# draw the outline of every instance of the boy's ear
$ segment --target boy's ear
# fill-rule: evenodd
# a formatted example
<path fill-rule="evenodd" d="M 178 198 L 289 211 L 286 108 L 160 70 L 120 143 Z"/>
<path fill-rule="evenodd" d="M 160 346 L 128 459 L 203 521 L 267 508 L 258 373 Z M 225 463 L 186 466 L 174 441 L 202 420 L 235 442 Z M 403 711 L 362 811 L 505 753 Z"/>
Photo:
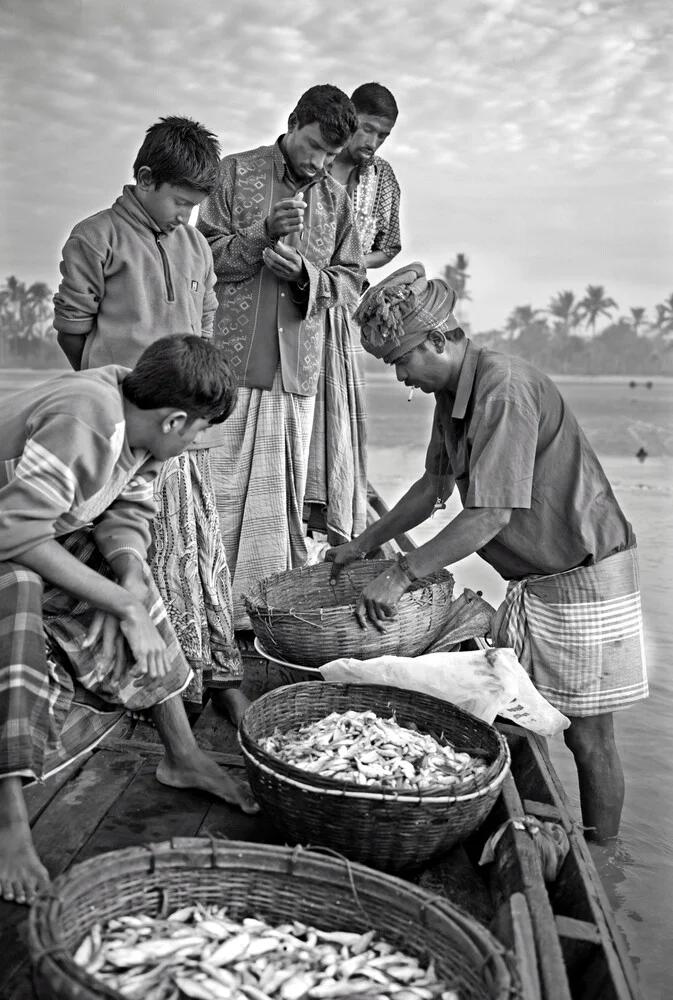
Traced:
<path fill-rule="evenodd" d="M 143 190 L 147 190 L 154 185 L 151 168 L 142 165 L 138 170 L 137 175 L 136 182 Z"/>
<path fill-rule="evenodd" d="M 288 120 L 288 132 L 292 132 L 296 129 L 298 124 L 298 120 L 297 115 L 295 111 L 290 113 Z"/>
<path fill-rule="evenodd" d="M 163 434 L 168 434 L 174 432 L 181 433 L 188 421 L 188 417 L 186 411 L 180 410 L 171 411 L 163 417 L 161 424 L 161 430 Z"/>

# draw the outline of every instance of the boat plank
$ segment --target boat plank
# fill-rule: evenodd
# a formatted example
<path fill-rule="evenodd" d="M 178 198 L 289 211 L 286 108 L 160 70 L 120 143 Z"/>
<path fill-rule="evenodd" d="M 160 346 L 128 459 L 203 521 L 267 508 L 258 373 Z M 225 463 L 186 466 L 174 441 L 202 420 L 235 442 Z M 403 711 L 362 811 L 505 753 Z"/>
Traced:
<path fill-rule="evenodd" d="M 28 813 L 29 821 L 32 826 L 61 789 L 69 782 L 71 778 L 81 770 L 92 755 L 89 753 L 80 757 L 48 779 L 29 786 L 24 789 L 24 798 Z"/>
<path fill-rule="evenodd" d="M 532 761 L 540 776 L 539 781 L 544 787 L 548 788 L 553 800 L 563 817 L 563 823 L 571 844 L 571 855 L 576 861 L 578 870 L 573 880 L 572 896 L 576 897 L 578 890 L 585 892 L 589 910 L 588 922 L 593 922 L 598 930 L 609 972 L 604 980 L 610 983 L 610 992 L 596 993 L 596 997 L 603 997 L 607 1000 L 612 996 L 620 1000 L 638 1000 L 641 995 L 634 968 L 628 956 L 626 945 L 617 925 L 584 837 L 578 834 L 577 824 L 573 821 L 568 800 L 559 778 L 552 766 L 544 741 L 532 734 L 526 744 Z M 571 880 L 558 878 L 559 888 L 554 898 L 554 904 L 562 892 L 571 893 Z"/>
<path fill-rule="evenodd" d="M 508 901 L 502 903 L 494 919 L 491 929 L 502 942 L 513 951 L 515 955 L 523 1000 L 542 1000 L 539 971 L 533 927 L 529 908 L 524 893 L 513 893 Z"/>
<path fill-rule="evenodd" d="M 175 836 L 195 836 L 204 819 L 213 800 L 207 793 L 189 789 L 178 789 L 162 785 L 155 777 L 157 762 L 156 756 L 137 757 L 141 761 L 134 782 L 112 803 L 93 834 L 79 852 L 77 862 L 101 853 L 169 839 Z M 125 754 L 117 753 L 118 757 L 123 758 Z"/>
<path fill-rule="evenodd" d="M 109 808 L 132 781 L 142 763 L 142 758 L 131 754 L 123 755 L 101 750 L 92 754 L 91 758 L 60 787 L 32 826 L 33 838 L 37 852 L 52 878 L 64 871 L 74 860 Z M 7 982 L 21 979 L 27 966 L 27 951 L 25 937 L 25 908 L 8 903 L 0 903 L 0 953 Z M 55 781 L 61 775 L 56 775 L 44 784 Z"/>
<path fill-rule="evenodd" d="M 510 773 L 503 783 L 501 796 L 494 808 L 491 821 L 507 822 L 507 826 L 496 849 L 495 861 L 490 865 L 491 889 L 498 903 L 507 902 L 512 892 L 521 891 L 525 895 L 534 931 L 536 951 L 543 1000 L 571 1000 L 571 994 L 565 970 L 565 964 L 552 909 L 543 879 L 539 855 L 528 833 L 515 829 L 510 820 L 524 815 L 522 802 Z"/>

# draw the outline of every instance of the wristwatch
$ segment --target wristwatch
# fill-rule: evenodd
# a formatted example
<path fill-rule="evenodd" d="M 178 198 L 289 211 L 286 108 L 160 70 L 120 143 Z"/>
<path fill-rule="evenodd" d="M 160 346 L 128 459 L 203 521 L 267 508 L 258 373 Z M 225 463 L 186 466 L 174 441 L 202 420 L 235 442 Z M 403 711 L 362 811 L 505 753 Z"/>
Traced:
<path fill-rule="evenodd" d="M 397 558 L 397 563 L 399 567 L 411 583 L 418 582 L 418 578 L 409 567 L 406 555 L 402 554 Z"/>

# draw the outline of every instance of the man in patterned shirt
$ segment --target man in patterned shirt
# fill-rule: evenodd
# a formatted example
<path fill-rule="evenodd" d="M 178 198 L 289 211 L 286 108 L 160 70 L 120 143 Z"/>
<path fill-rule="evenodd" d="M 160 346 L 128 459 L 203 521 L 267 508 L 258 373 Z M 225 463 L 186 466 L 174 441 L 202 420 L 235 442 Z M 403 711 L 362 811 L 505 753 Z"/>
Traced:
<path fill-rule="evenodd" d="M 352 309 L 337 304 L 327 312 L 324 362 L 317 394 L 309 460 L 305 512 L 309 525 L 325 532 L 331 545 L 342 544 L 365 529 L 367 515 L 367 476 L 365 384 L 363 358 L 359 327 L 352 322 Z M 350 198 L 367 269 L 386 266 L 401 250 L 399 216 L 400 190 L 391 165 L 376 153 L 389 136 L 397 120 L 398 108 L 393 94 L 379 83 L 371 82 L 358 86 L 351 96 L 358 116 L 358 129 L 349 143 L 337 156 L 330 171 L 332 176 L 345 186 Z"/>
<path fill-rule="evenodd" d="M 248 791 L 236 784 L 196 744 L 180 694 L 192 676 L 146 562 L 154 512 L 154 480 L 163 462 L 183 453 L 211 424 L 225 420 L 236 402 L 236 388 L 223 353 L 202 337 L 174 335 L 154 341 L 141 356 L 133 371 L 116 364 L 64 375 L 10 397 L 0 405 L 0 681 L 0 897 L 27 904 L 49 878 L 33 846 L 22 784 L 42 779 L 97 743 L 127 709 L 150 709 L 167 753 L 157 768 L 157 779 L 170 786 L 199 788 L 237 804 L 248 813 L 258 810 Z"/>
<path fill-rule="evenodd" d="M 262 577 L 305 563 L 308 553 L 302 513 L 315 398 L 322 361 L 326 310 L 337 304 L 356 305 L 365 275 L 361 249 L 347 192 L 326 170 L 358 128 L 353 103 L 341 90 L 328 84 L 309 88 L 288 118 L 288 131 L 271 145 L 223 157 L 219 188 L 201 204 L 197 226 L 212 246 L 218 302 L 213 341 L 225 349 L 239 385 L 239 401 L 232 419 L 208 435 L 222 534 L 232 578 L 237 627 L 244 627 L 247 621 L 240 595 Z"/>

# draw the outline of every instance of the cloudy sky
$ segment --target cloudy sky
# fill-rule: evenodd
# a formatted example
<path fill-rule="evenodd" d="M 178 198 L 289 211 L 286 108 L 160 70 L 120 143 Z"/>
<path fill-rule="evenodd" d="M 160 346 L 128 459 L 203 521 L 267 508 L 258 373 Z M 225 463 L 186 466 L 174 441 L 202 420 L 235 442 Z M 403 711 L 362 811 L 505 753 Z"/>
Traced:
<path fill-rule="evenodd" d="M 401 111 L 397 127 L 382 152 L 393 164 L 403 190 L 403 251 L 397 262 L 420 259 L 435 272 L 459 250 L 469 255 L 473 301 L 468 309 L 476 330 L 499 324 L 516 304 L 546 305 L 554 292 L 601 283 L 626 314 L 631 306 L 653 307 L 673 290 L 673 4 L 665 0 L 212 0 L 0 0 L 0 280 L 9 275 L 57 284 L 60 248 L 74 222 L 110 204 L 131 176 L 131 167 L 145 129 L 162 114 L 190 114 L 218 133 L 225 153 L 275 140 L 301 92 L 314 83 L 332 82 L 349 92 L 362 81 L 377 80 L 394 91 Z"/>

